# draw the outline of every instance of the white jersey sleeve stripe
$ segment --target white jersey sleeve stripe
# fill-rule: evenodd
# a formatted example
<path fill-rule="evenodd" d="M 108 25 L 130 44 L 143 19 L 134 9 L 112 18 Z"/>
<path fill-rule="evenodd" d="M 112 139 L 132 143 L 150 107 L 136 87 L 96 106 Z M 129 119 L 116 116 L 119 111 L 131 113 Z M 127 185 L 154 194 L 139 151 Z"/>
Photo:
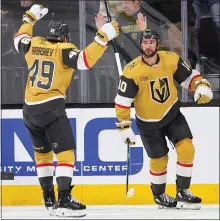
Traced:
<path fill-rule="evenodd" d="M 115 99 L 115 103 L 121 106 L 130 107 L 134 99 L 121 96 L 122 95 L 117 94 L 116 98 Z"/>
<path fill-rule="evenodd" d="M 77 69 L 82 70 L 86 70 L 90 68 L 89 64 L 88 64 L 85 52 L 82 50 L 79 54 L 77 62 Z"/>
<path fill-rule="evenodd" d="M 19 52 L 18 45 L 19 47 L 20 40 L 24 38 L 28 38 L 31 39 L 31 37 L 27 34 L 23 33 L 18 35 L 14 38 L 14 44 L 15 48 L 17 51 L 18 52 Z"/>
<path fill-rule="evenodd" d="M 201 76 L 199 72 L 196 70 L 192 70 L 192 73 L 186 80 L 181 83 L 181 86 L 187 89 L 190 89 L 191 87 L 192 80 L 197 77 Z"/>

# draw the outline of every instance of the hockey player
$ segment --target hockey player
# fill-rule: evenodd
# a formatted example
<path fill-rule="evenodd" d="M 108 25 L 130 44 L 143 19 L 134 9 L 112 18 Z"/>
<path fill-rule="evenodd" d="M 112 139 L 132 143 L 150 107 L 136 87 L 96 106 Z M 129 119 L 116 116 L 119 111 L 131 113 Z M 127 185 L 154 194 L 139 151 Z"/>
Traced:
<path fill-rule="evenodd" d="M 56 203 L 53 185 L 53 153 L 55 153 L 57 160 L 56 173 L 56 180 L 58 187 L 58 200 L 56 214 L 58 216 L 80 217 L 86 215 L 86 206 L 71 197 L 71 191 L 73 187 L 71 184 L 73 173 L 75 158 L 74 149 L 75 151 L 75 144 L 70 124 L 66 115 L 65 108 L 65 94 L 71 80 L 74 69 L 86 70 L 93 66 L 102 55 L 107 48 L 107 42 L 118 36 L 119 32 L 118 22 L 113 21 L 110 23 L 106 23 L 104 17 L 99 13 L 96 18 L 96 25 L 99 29 L 93 42 L 83 50 L 78 50 L 75 45 L 69 42 L 69 30 L 67 24 L 61 21 L 54 21 L 50 23 L 47 39 L 40 37 L 36 37 L 32 38 L 33 27 L 36 22 L 48 13 L 48 9 L 40 5 L 35 4 L 27 11 L 23 17 L 24 22 L 14 40 L 14 44 L 17 51 L 21 54 L 25 56 L 29 71 L 25 92 L 25 99 L 23 109 L 23 114 L 24 122 L 30 134 L 33 143 L 37 174 L 41 185 L 46 208 L 53 207 Z"/>
<path fill-rule="evenodd" d="M 189 90 L 194 92 L 194 101 L 199 104 L 208 103 L 214 97 L 209 82 L 203 78 L 196 70 L 192 70 L 177 54 L 171 52 L 161 51 L 157 51 L 160 38 L 156 31 L 148 29 L 143 32 L 140 41 L 142 56 L 138 57 L 126 65 L 120 80 L 118 91 L 115 101 L 115 109 L 118 120 L 117 127 L 125 142 L 128 141 L 131 145 L 135 144 L 135 135 L 131 129 L 132 124 L 130 116 L 130 107 L 133 100 L 136 114 L 136 123 L 139 130 L 142 141 L 150 161 L 151 188 L 153 193 L 155 203 L 159 205 L 158 208 L 169 207 L 176 207 L 180 209 L 200 209 L 201 199 L 191 193 L 189 189 L 190 185 L 193 165 L 194 153 L 195 152 L 192 140 L 192 134 L 185 118 L 180 111 L 177 88 L 174 83 L 174 80 L 182 86 Z M 176 181 L 176 198 L 169 196 L 165 193 L 167 171 L 168 155 L 168 149 L 165 136 L 174 144 L 177 154 Z"/>

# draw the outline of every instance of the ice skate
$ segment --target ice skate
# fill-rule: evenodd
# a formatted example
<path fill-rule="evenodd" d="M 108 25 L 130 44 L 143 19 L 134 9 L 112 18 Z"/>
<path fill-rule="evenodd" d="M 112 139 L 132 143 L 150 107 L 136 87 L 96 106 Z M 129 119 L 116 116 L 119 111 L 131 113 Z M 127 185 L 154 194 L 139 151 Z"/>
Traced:
<path fill-rule="evenodd" d="M 202 202 L 201 198 L 198 197 L 193 195 L 190 191 L 189 189 L 178 189 L 177 192 L 176 196 L 177 202 L 177 209 L 190 210 L 199 210 L 201 207 L 201 202 Z"/>
<path fill-rule="evenodd" d="M 170 196 L 165 193 L 164 193 L 160 195 L 154 195 L 154 200 L 156 204 L 157 204 L 159 209 L 174 208 L 176 207 L 177 203 L 176 199 Z"/>
<path fill-rule="evenodd" d="M 71 191 L 73 187 L 72 185 L 70 188 L 70 190 L 66 191 L 60 191 L 59 194 L 58 207 L 56 211 L 56 216 L 61 217 L 82 217 L 86 216 L 86 206 L 82 204 L 77 200 L 72 198 Z"/>
<path fill-rule="evenodd" d="M 43 191 L 43 195 L 45 207 L 49 210 L 49 214 L 52 216 L 54 216 L 57 208 L 57 203 L 56 201 L 54 189 L 53 189 L 49 191 Z"/>
<path fill-rule="evenodd" d="M 153 193 L 154 198 L 154 202 L 157 204 L 159 209 L 172 208 L 176 207 L 177 203 L 176 199 L 170 196 L 165 193 L 161 194 L 156 194 L 153 190 L 152 186 L 151 185 L 151 189 Z"/>

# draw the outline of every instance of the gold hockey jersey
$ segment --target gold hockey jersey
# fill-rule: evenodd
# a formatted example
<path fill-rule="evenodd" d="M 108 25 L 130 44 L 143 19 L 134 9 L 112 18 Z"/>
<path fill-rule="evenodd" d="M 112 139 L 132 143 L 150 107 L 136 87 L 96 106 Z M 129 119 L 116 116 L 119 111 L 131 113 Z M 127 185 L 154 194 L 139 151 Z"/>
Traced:
<path fill-rule="evenodd" d="M 136 114 L 137 125 L 141 127 L 143 130 L 147 129 L 156 129 L 165 125 L 174 118 L 179 108 L 178 95 L 177 89 L 175 85 L 175 81 L 188 89 L 194 91 L 195 89 L 195 80 L 198 80 L 202 78 L 198 72 L 193 70 L 175 53 L 163 51 L 157 51 L 157 61 L 155 65 L 150 66 L 144 62 L 144 61 L 141 55 L 126 65 L 120 80 L 118 88 L 118 93 L 115 99 L 115 108 L 117 117 L 119 121 L 130 120 L 130 107 L 133 100 Z"/>
<path fill-rule="evenodd" d="M 45 38 L 37 37 L 32 38 L 33 25 L 26 23 L 24 23 L 21 27 L 17 35 L 14 40 L 15 46 L 19 53 L 24 53 L 28 68 L 28 77 L 25 92 L 25 104 L 30 105 L 40 104 L 59 98 L 65 98 L 67 90 L 71 81 L 73 73 L 75 69 L 85 70 L 93 66 L 106 50 L 107 46 L 101 46 L 95 41 L 83 50 L 78 50 L 74 44 L 70 43 L 55 43 L 47 41 Z"/>

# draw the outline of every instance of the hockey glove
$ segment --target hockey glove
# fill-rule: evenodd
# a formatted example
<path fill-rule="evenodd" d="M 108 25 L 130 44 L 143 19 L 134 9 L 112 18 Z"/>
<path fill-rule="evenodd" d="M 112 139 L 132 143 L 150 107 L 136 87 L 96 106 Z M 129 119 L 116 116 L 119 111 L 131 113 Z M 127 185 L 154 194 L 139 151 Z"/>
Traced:
<path fill-rule="evenodd" d="M 131 127 L 132 122 L 130 121 L 123 121 L 119 123 L 116 123 L 116 127 L 117 126 L 122 138 L 124 141 L 124 143 L 132 145 L 136 144 L 135 143 L 135 135 Z"/>
<path fill-rule="evenodd" d="M 102 26 L 101 29 L 100 28 L 96 34 L 95 41 L 101 45 L 104 46 L 106 46 L 107 43 L 113 39 L 118 37 L 119 33 L 119 26 L 118 22 L 114 21 L 110 22 L 112 23 L 107 23 Z"/>
<path fill-rule="evenodd" d="M 26 11 L 23 17 L 23 22 L 25 22 L 29 23 L 33 25 L 39 20 L 43 17 L 48 13 L 48 8 L 45 8 L 41 5 L 35 4 L 29 9 L 31 10 Z"/>
<path fill-rule="evenodd" d="M 196 88 L 194 96 L 194 101 L 199 104 L 209 103 L 213 97 L 213 93 L 211 89 L 210 83 L 205 79 L 201 79 L 203 80 L 197 81 L 195 83 L 195 88 Z"/>

